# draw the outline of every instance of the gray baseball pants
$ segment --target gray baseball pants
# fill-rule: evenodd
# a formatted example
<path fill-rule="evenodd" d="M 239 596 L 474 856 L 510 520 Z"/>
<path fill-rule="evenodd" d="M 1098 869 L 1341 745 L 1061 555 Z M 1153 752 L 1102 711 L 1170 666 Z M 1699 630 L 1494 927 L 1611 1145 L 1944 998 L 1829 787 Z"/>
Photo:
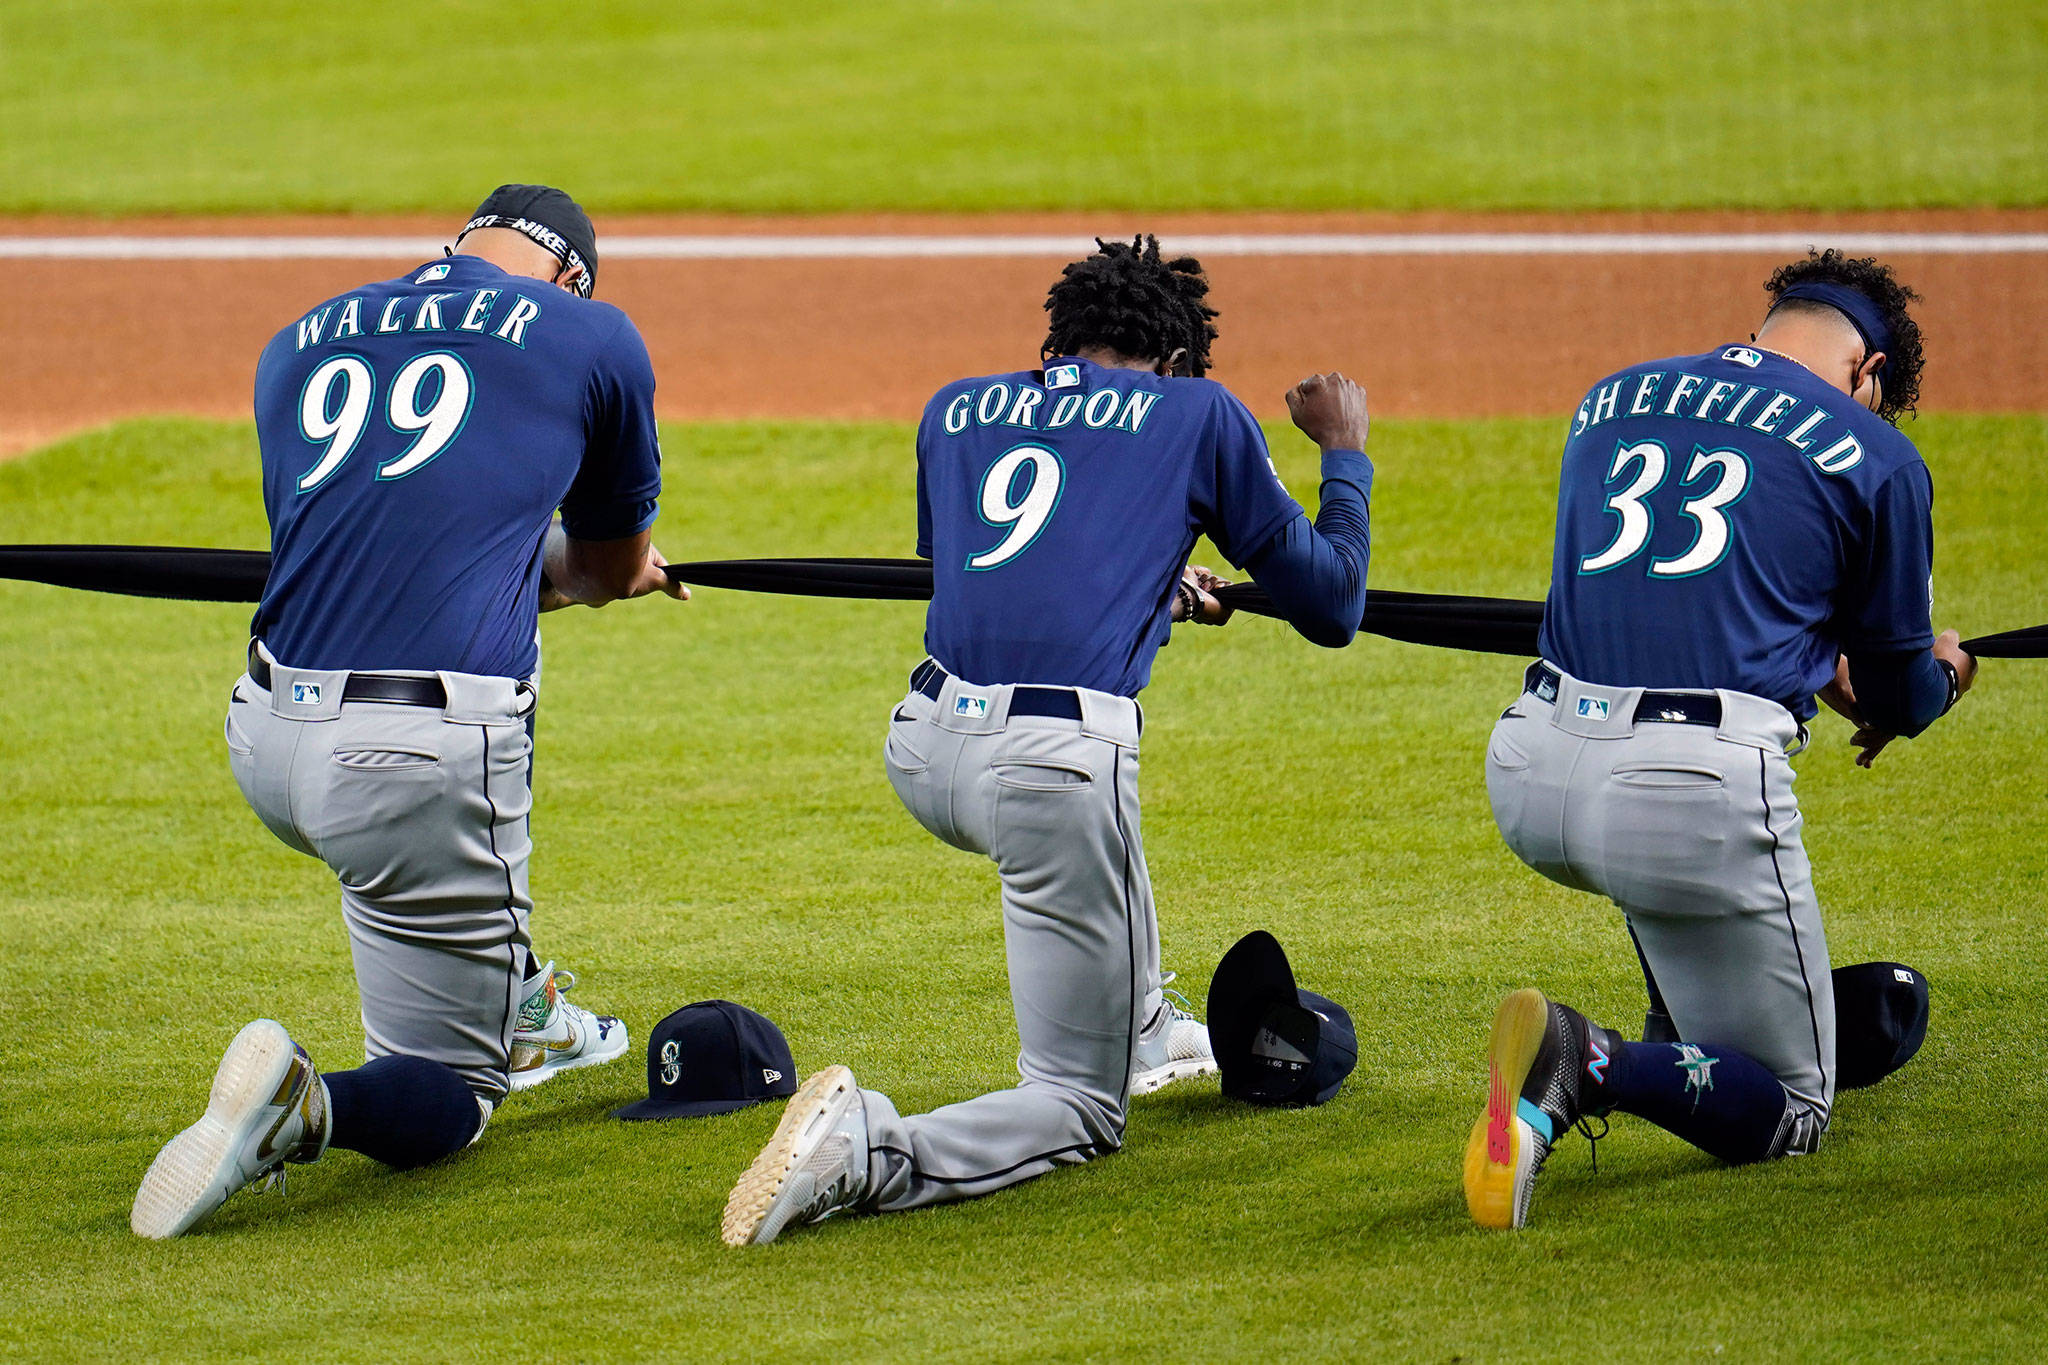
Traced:
<path fill-rule="evenodd" d="M 349 673 L 292 668 L 271 660 L 271 691 L 245 674 L 234 686 L 225 727 L 231 769 L 247 801 L 268 828 L 286 845 L 324 861 L 337 874 L 358 986 L 368 1059 L 397 1053 L 442 1062 L 460 1073 L 480 1098 L 494 1105 L 505 1096 L 515 1018 L 529 987 L 529 737 L 526 726 L 535 693 L 512 679 L 445 672 L 437 674 L 448 694 L 445 709 L 341 700 Z"/>
<path fill-rule="evenodd" d="M 978 1196 L 1120 1147 L 1139 1030 L 1163 1004 L 1154 905 L 1139 836 L 1137 703 L 1130 699 L 1077 688 L 1081 720 L 1010 714 L 1015 687 L 973 685 L 951 678 L 936 701 L 913 690 L 894 711 L 884 748 L 893 788 L 920 825 L 954 847 L 991 858 L 999 873 L 1009 979 L 1020 1041 L 1018 1086 L 905 1118 L 882 1093 L 862 1091 L 870 1145 L 870 1206 L 883 1212 Z"/>
<path fill-rule="evenodd" d="M 1791 1150 L 1809 1148 L 1826 1126 L 1834 1091 L 1836 1032 L 1828 953 L 1787 754 L 1800 740 L 1800 726 L 1782 705 L 1722 689 L 1720 727 L 1634 719 L 1642 689 L 1596 686 L 1563 676 L 1554 700 L 1526 691 L 1494 727 L 1486 763 L 1488 792 L 1498 826 L 1510 848 L 1529 866 L 1562 885 L 1607 896 L 1623 910 L 1681 1039 L 1735 1048 L 1771 1069 L 1805 1113 Z"/>

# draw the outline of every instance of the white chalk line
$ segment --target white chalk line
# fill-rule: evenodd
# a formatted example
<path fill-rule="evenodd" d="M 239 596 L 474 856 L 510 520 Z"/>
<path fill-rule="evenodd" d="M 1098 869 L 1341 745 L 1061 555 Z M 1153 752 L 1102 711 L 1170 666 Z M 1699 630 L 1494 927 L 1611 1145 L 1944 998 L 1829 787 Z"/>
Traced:
<path fill-rule="evenodd" d="M 2048 233 L 1849 232 L 1818 229 L 1808 232 L 1688 233 L 1554 232 L 1297 234 L 1192 234 L 1165 238 L 1169 250 L 1203 256 L 1405 256 L 1783 254 L 1830 246 L 1861 254 L 1916 253 L 1979 255 L 2048 253 Z M 1057 235 L 836 235 L 830 236 L 626 235 L 601 238 L 600 260 L 754 260 L 1042 257 L 1073 259 L 1094 249 L 1091 237 Z M 100 261 L 423 260 L 440 254 L 444 239 L 383 236 L 107 236 L 0 237 L 0 259 Z"/>

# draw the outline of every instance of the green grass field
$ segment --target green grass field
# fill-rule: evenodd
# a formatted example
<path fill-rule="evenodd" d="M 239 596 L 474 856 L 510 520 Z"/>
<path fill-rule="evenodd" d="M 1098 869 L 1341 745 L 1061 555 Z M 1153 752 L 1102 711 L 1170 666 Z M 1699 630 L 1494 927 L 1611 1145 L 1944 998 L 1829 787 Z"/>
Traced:
<path fill-rule="evenodd" d="M 465 211 L 501 179 L 564 183 L 596 209 L 953 209 L 1901 207 L 2048 203 L 2048 7 L 2026 0 L 1729 3 L 1725 0 L 1429 0 L 1137 3 L 1133 0 L 824 0 L 770 7 L 698 0 L 597 0 L 569 7 L 528 0 L 371 0 L 347 5 L 262 5 L 230 0 L 0 0 L 0 212 Z"/>
<path fill-rule="evenodd" d="M 2040 1055 L 2044 670 L 1992 664 L 1960 713 L 1863 773 L 1829 721 L 1799 766 L 1836 961 L 1898 957 L 1932 980 L 1935 1022 L 1920 1058 L 1881 1088 L 1846 1096 L 1820 1155 L 1766 1168 L 1725 1170 L 1647 1125 L 1619 1119 L 1595 1175 L 1580 1140 L 1559 1150 L 1522 1235 L 1473 1230 L 1456 1184 L 1463 1137 L 1481 1101 L 1485 1028 L 1501 992 L 1531 982 L 1632 1028 L 1642 990 L 1617 914 L 1523 871 L 1492 832 L 1479 773 L 1489 722 L 1516 688 L 1517 662 L 1375 641 L 1325 653 L 1258 619 L 1174 641 L 1147 696 L 1146 827 L 1168 961 L 1198 1000 L 1223 949 L 1252 926 L 1277 930 L 1305 979 L 1354 1010 L 1361 1066 L 1334 1103 L 1309 1113 L 1248 1110 L 1201 1080 L 1137 1103 L 1124 1153 L 966 1206 L 829 1224 L 751 1253 L 718 1243 L 717 1212 L 777 1112 L 629 1127 L 605 1116 L 643 1085 L 638 1060 L 567 1076 L 506 1106 L 481 1146 L 436 1168 L 395 1176 L 348 1152 L 296 1172 L 285 1195 L 241 1194 L 197 1236 L 153 1246 L 127 1232 L 129 1198 L 158 1144 L 197 1114 L 219 1052 L 246 1018 L 274 1014 L 331 1067 L 359 1059 L 360 1029 L 332 879 L 267 836 L 234 791 L 218 733 L 247 611 L 0 584 L 0 971 L 13 1024 L 0 1082 L 0 1349 L 24 1359 L 943 1358 L 2015 1358 L 2039 1344 L 2048 1154 L 2028 1135 L 2048 1096 Z M 536 939 L 637 1032 L 684 1001 L 724 995 L 778 1018 L 805 1070 L 843 1060 L 910 1110 L 1009 1083 L 1014 1056 L 991 868 L 929 840 L 898 807 L 880 770 L 880 726 L 919 647 L 917 607 L 703 593 L 688 606 L 653 601 L 551 618 L 537 776 Z M 662 543 L 673 557 L 907 552 L 908 433 L 894 426 L 673 427 Z M 1546 579 L 1554 424 L 1387 424 L 1377 431 L 1376 579 L 1382 586 L 1533 595 Z M 12 540 L 261 545 L 253 434 L 241 425 L 130 423 L 0 467 L 0 511 Z M 1939 486 L 1940 621 L 1974 633 L 2036 622 L 2048 593 L 2038 534 L 2048 418 L 1936 418 L 1915 425 Z M 1307 490 L 1313 456 L 1299 436 L 1276 434 L 1284 474 Z"/>

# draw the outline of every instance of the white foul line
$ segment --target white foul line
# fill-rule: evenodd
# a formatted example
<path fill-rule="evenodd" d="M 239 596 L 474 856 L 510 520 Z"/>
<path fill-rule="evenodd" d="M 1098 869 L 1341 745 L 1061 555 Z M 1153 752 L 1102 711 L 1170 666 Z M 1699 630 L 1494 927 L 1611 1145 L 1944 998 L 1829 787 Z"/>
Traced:
<path fill-rule="evenodd" d="M 1168 235 L 1167 249 L 1203 256 L 1403 256 L 1785 254 L 1828 245 L 1860 253 L 2048 254 L 2048 233 L 1852 232 L 1817 229 L 1810 232 L 1686 233 L 1561 232 Z M 1056 235 L 842 235 L 831 236 L 625 235 L 600 239 L 601 260 L 905 259 L 991 257 L 1076 258 L 1094 249 L 1089 237 Z M 287 260 L 425 260 L 441 253 L 442 240 L 392 236 L 86 236 L 0 237 L 0 259 L 230 261 Z"/>

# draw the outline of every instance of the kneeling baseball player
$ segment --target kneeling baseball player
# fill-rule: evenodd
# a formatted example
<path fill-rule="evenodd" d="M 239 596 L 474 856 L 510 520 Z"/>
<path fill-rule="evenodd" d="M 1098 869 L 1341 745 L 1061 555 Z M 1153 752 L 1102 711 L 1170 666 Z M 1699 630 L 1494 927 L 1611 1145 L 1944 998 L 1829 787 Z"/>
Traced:
<path fill-rule="evenodd" d="M 279 1022 L 261 1018 L 242 1028 L 218 1066 L 204 1116 L 164 1146 L 136 1191 L 130 1225 L 145 1238 L 178 1236 L 252 1181 L 343 1146 L 400 1169 L 438 1160 L 475 1140 L 504 1095 L 569 1069 L 614 1060 L 628 1048 L 624 1025 L 561 998 L 573 978 L 535 957 L 527 930 L 531 731 L 539 665 L 537 611 L 686 589 L 670 586 L 648 538 L 661 482 L 650 361 L 637 329 L 619 309 L 591 299 L 598 257 L 584 212 L 560 190 L 511 184 L 486 199 L 448 257 L 323 302 L 275 336 L 257 364 L 255 409 L 274 560 L 224 726 L 231 768 L 249 804 L 277 838 L 335 871 L 355 966 L 368 1063 L 322 1075 Z"/>
<path fill-rule="evenodd" d="M 996 862 L 1020 1049 L 1020 1085 L 911 1117 L 837 1065 L 807 1079 L 769 1143 L 731 1192 L 721 1229 L 728 1244 L 767 1243 L 785 1229 L 845 1210 L 894 1211 L 985 1194 L 1119 1149 L 1129 1096 L 1216 1068 L 1206 1029 L 1164 993 L 1152 892 L 1142 849 L 1137 792 L 1141 689 L 1174 620 L 1222 621 L 1214 576 L 1184 566 L 1199 533 L 1248 570 L 1305 636 L 1329 647 L 1348 643 L 1362 618 L 1368 556 L 1367 410 L 1362 390 L 1340 376 L 1312 376 L 1288 395 L 1295 422 L 1322 447 L 1322 506 L 1313 526 L 1274 474 L 1260 429 L 1241 402 L 1204 375 L 1215 331 L 1198 262 L 1164 259 L 1152 238 L 1111 245 L 1065 269 L 1046 301 L 1051 321 L 1040 368 L 949 383 L 927 406 L 917 439 L 918 554 L 932 559 L 935 584 L 922 661 L 889 721 L 884 758 L 893 787 L 917 821 L 945 843 Z"/>
<path fill-rule="evenodd" d="M 1634 1042 L 1529 988 L 1511 993 L 1497 1009 L 1489 1050 L 1489 1096 L 1464 1153 L 1464 1185 L 1471 1217 L 1486 1227 L 1522 1227 L 1543 1161 L 1570 1127 L 1613 1110 L 1639 1115 L 1730 1163 L 1812 1152 L 1827 1126 L 1837 1082 L 1836 997 L 1788 756 L 1802 748 L 1817 696 L 1853 719 L 1863 767 L 1892 737 L 1919 735 L 1971 687 L 1976 661 L 1930 623 L 1931 485 L 1926 464 L 1893 424 L 1916 400 L 1923 357 L 1910 292 L 1880 263 L 1827 251 L 1779 269 L 1769 281 L 1770 309 L 1752 343 L 1636 365 L 1600 381 L 1581 404 L 1564 449 L 1552 580 L 1541 633 L 1542 657 L 1493 731 L 1485 768 L 1493 813 L 1510 849 L 1559 884 L 1609 897 L 1621 907 L 1648 977 L 1658 1040 Z"/>

